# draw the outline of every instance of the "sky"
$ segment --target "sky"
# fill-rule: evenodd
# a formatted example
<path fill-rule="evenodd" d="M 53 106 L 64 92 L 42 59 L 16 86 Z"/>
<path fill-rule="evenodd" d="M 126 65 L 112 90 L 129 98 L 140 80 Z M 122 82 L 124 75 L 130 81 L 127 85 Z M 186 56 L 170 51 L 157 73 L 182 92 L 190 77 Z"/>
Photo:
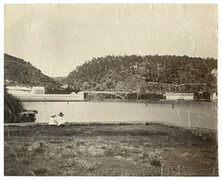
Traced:
<path fill-rule="evenodd" d="M 212 57 L 217 59 L 218 42 L 217 31 L 218 22 L 217 19 L 217 5 L 211 4 L 126 4 L 40 4 L 36 4 L 16 5 L 10 4 L 4 6 L 4 52 L 8 54 L 25 60 L 31 63 L 45 74 L 52 77 L 66 76 L 78 66 L 95 57 L 99 57 L 109 55 L 130 55 L 134 54 L 139 55 L 185 55 L 194 57 Z"/>

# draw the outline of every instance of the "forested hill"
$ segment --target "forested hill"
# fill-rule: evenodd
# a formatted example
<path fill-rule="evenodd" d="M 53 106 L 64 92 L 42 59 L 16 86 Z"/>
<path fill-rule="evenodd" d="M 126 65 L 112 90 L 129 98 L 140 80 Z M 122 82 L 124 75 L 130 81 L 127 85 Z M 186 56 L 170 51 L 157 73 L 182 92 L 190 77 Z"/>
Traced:
<path fill-rule="evenodd" d="M 22 86 L 44 86 L 46 89 L 46 93 L 51 93 L 53 92 L 60 87 L 59 83 L 56 82 L 51 78 L 43 74 L 40 70 L 36 68 L 28 62 L 27 62 L 22 59 L 17 58 L 9 55 L 8 54 L 4 54 L 4 71 L 5 85 L 9 85 L 13 86 L 17 85 Z"/>
<path fill-rule="evenodd" d="M 129 91 L 135 91 L 144 93 L 147 92 L 190 92 L 205 91 L 216 92 L 216 77 L 211 73 L 213 69 L 217 69 L 217 60 L 210 58 L 205 59 L 196 57 L 180 56 L 161 56 L 157 55 L 153 56 L 142 56 L 132 55 L 130 56 L 110 56 L 94 58 L 90 61 L 85 62 L 84 64 L 78 67 L 69 74 L 66 80 L 67 84 L 75 88 L 79 88 L 82 90 L 106 90 Z"/>

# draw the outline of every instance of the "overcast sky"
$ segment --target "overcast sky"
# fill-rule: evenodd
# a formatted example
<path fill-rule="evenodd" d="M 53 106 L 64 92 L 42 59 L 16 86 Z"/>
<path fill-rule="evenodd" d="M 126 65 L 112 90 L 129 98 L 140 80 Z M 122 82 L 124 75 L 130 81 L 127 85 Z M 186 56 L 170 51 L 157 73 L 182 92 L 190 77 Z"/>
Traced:
<path fill-rule="evenodd" d="M 217 58 L 217 6 L 208 4 L 202 5 L 160 5 L 138 4 L 98 5 L 80 5 L 76 4 L 56 5 L 51 4 L 49 5 L 5 5 L 5 35 L 4 52 L 28 61 L 38 68 L 45 74 L 51 76 L 65 76 L 79 65 L 95 57 L 110 55 L 129 55 L 133 54 L 142 55 L 152 55 L 156 54 L 163 55 L 183 55 L 203 57 L 212 57 Z"/>

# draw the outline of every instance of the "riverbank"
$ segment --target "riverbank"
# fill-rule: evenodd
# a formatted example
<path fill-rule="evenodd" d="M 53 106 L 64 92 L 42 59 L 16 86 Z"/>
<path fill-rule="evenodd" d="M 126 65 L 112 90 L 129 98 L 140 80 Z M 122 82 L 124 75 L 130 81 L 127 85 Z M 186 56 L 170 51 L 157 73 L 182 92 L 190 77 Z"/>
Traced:
<path fill-rule="evenodd" d="M 4 157 L 5 163 L 5 175 L 26 176 L 99 176 L 218 176 L 217 145 L 217 140 L 213 138 L 203 137 L 196 136 L 186 129 L 158 124 L 69 124 L 62 127 L 43 125 L 11 126 L 5 126 L 4 130 L 5 150 Z"/>

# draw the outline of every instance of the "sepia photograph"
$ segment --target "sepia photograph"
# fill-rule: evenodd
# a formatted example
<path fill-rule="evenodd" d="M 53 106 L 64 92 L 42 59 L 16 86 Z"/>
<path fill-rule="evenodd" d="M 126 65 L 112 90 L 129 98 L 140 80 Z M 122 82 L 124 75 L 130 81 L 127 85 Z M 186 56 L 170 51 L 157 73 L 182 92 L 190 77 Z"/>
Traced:
<path fill-rule="evenodd" d="M 4 4 L 4 66 L 4 126 L 4 176 L 107 176 L 140 177 L 167 176 L 188 177 L 219 176 L 218 163 L 218 38 L 218 4 L 203 3 L 189 4 L 152 3 L 74 4 L 37 4 Z"/>

